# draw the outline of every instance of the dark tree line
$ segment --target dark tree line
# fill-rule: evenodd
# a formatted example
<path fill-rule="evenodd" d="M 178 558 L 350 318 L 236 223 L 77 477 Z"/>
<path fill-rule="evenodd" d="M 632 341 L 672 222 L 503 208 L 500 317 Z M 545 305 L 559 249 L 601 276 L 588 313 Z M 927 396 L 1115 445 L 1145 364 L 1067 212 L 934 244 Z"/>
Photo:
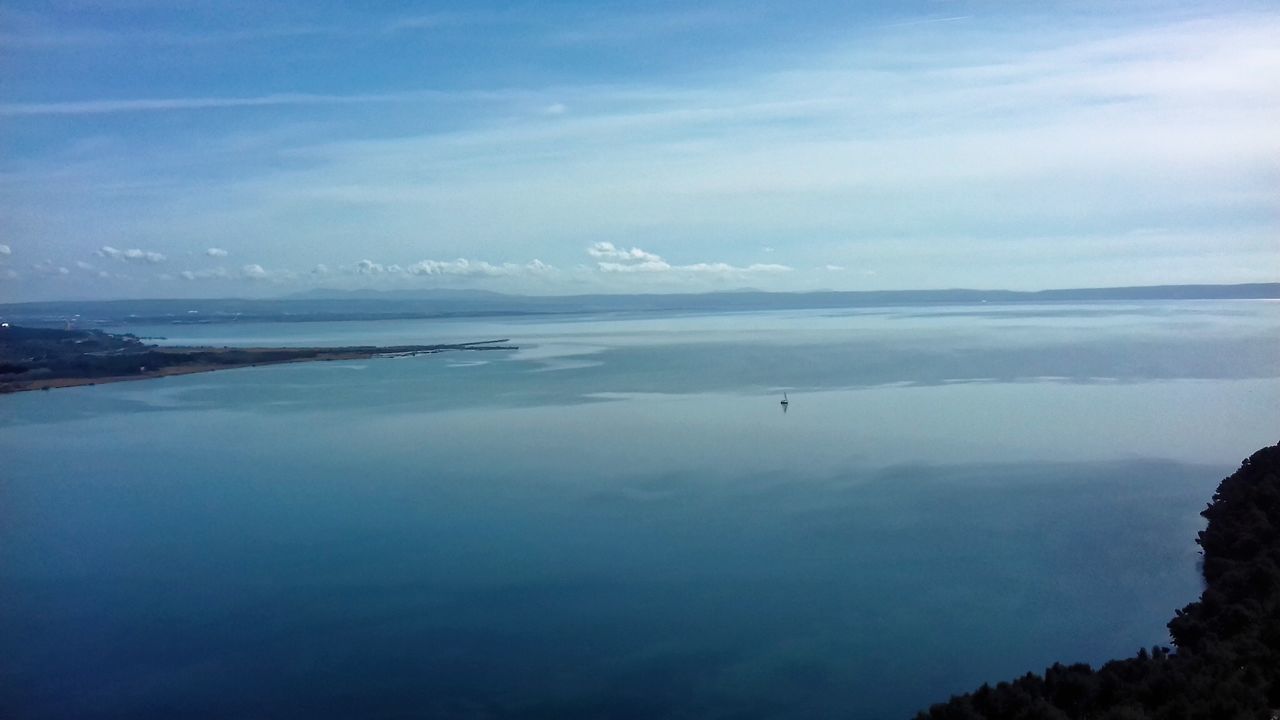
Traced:
<path fill-rule="evenodd" d="M 1030 673 L 1014 681 L 985 686 L 919 713 L 916 720 L 1266 720 L 1280 716 L 1280 444 L 1260 450 L 1244 462 L 1239 470 L 1223 480 L 1203 515 L 1209 523 L 1197 540 L 1203 551 L 1205 589 L 1199 600 L 1178 611 L 1168 625 L 1175 649 L 1157 647 L 1127 659 L 1111 661 L 1096 670 L 1085 664 L 1051 666 L 1041 675 Z"/>

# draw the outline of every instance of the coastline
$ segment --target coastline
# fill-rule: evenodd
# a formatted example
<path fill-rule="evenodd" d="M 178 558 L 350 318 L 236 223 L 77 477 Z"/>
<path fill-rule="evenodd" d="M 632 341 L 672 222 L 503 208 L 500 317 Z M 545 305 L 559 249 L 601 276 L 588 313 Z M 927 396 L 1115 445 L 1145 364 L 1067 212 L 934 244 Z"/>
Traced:
<path fill-rule="evenodd" d="M 453 344 L 378 347 L 374 346 L 324 347 L 165 347 L 149 346 L 146 352 L 134 354 L 140 364 L 136 372 L 97 375 L 83 374 L 0 381 L 0 395 L 13 393 L 95 385 L 280 364 L 374 359 L 381 357 L 400 357 L 456 351 L 515 350 L 517 346 L 503 345 L 509 339 L 499 339 Z M 81 360 L 102 357 L 86 353 L 79 356 Z"/>

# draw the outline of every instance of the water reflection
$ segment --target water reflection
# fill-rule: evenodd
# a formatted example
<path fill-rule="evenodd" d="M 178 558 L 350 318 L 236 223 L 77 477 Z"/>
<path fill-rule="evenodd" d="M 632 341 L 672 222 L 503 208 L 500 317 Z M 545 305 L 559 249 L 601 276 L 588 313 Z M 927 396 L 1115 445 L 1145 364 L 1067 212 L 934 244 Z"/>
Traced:
<path fill-rule="evenodd" d="M 0 398 L 0 540 L 0 703 L 19 717 L 198 717 L 821 717 L 900 718 L 945 695 L 1061 660 L 1098 661 L 1164 640 L 1164 620 L 1199 591 L 1194 539 L 1202 509 L 1218 480 L 1280 425 L 1276 315 L 1195 315 L 1210 328 L 1187 334 L 1187 312 L 1121 309 L 1115 314 L 899 318 L 888 312 L 842 316 L 751 314 L 657 320 L 519 324 L 525 329 L 453 326 L 460 339 L 510 336 L 527 349 L 518 354 L 459 355 L 260 368 Z M 305 337 L 346 338 L 343 328 L 311 327 Z M 362 343 L 395 327 L 356 328 Z"/>

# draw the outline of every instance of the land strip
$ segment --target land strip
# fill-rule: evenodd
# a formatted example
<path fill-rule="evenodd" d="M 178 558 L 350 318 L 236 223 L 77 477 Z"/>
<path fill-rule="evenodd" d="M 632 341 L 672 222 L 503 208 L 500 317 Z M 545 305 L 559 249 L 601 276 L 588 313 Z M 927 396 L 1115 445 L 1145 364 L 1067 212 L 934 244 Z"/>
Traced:
<path fill-rule="evenodd" d="M 97 330 L 61 330 L 0 326 L 0 394 L 143 379 L 285 363 L 352 360 L 407 356 L 454 351 L 515 350 L 507 339 L 448 344 L 380 346 L 306 347 L 206 347 L 160 346 L 145 343 L 135 336 L 110 334 Z"/>

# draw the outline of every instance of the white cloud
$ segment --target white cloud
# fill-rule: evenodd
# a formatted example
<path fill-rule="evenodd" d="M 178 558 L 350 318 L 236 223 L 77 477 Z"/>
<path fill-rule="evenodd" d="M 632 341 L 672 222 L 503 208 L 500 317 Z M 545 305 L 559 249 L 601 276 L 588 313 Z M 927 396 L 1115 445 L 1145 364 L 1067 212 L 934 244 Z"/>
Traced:
<path fill-rule="evenodd" d="M 563 115 L 569 110 L 565 104 L 556 102 L 546 106 L 542 109 L 542 113 L 546 115 L 552 116 Z"/>
<path fill-rule="evenodd" d="M 839 265 L 833 264 L 828 264 L 824 266 L 825 270 L 833 272 L 837 272 L 844 271 L 845 267 Z"/>
<path fill-rule="evenodd" d="M 370 259 L 362 259 L 353 266 L 341 269 L 344 273 L 370 277 L 382 276 L 387 277 L 439 277 L 486 278 L 526 276 L 544 276 L 557 272 L 555 266 L 537 259 L 524 264 L 509 262 L 496 264 L 481 260 L 459 258 L 454 260 L 425 259 L 406 265 L 381 263 Z M 318 265 L 310 274 L 318 276 L 329 275 L 332 271 L 326 265 Z"/>
<path fill-rule="evenodd" d="M 12 252 L 10 246 L 6 244 L 0 244 L 0 256 L 9 256 Z"/>
<path fill-rule="evenodd" d="M 230 276 L 229 272 L 225 268 L 220 267 L 198 270 L 184 270 L 179 273 L 179 277 L 189 281 L 208 279 L 224 279 Z"/>
<path fill-rule="evenodd" d="M 610 273 L 639 272 L 664 272 L 673 269 L 670 265 L 664 261 L 650 261 L 635 263 L 626 263 L 603 261 L 597 263 L 597 268 L 603 272 Z"/>
<path fill-rule="evenodd" d="M 633 247 L 629 250 L 619 248 L 610 242 L 595 242 L 587 251 L 589 255 L 598 259 L 605 259 L 626 262 L 655 263 L 662 263 L 662 259 L 658 255 Z"/>
<path fill-rule="evenodd" d="M 95 267 L 91 264 L 83 261 L 76 261 L 76 265 L 79 269 L 87 271 L 94 271 Z"/>
<path fill-rule="evenodd" d="M 53 277 L 70 275 L 70 271 L 67 267 L 56 265 L 51 260 L 46 260 L 41 262 L 32 264 L 30 268 L 40 275 Z"/>
<path fill-rule="evenodd" d="M 166 259 L 165 255 L 158 252 L 144 250 L 135 248 L 122 250 L 111 246 L 103 246 L 97 253 L 100 257 L 105 257 L 123 261 L 136 262 L 144 262 L 154 264 L 162 262 Z"/>
<path fill-rule="evenodd" d="M 423 260 L 408 267 L 407 272 L 414 275 L 424 275 L 428 276 L 437 275 L 462 276 L 485 276 L 492 277 L 516 274 L 520 271 L 520 266 L 508 262 L 501 265 L 494 265 L 484 261 L 474 261 L 463 258 L 451 261 Z"/>
<path fill-rule="evenodd" d="M 310 273 L 314 276 L 321 276 L 321 277 L 329 275 L 331 271 L 327 265 L 321 263 L 314 266 Z"/>
<path fill-rule="evenodd" d="M 242 266 L 237 273 L 210 275 L 214 277 L 225 277 L 231 279 L 238 279 L 256 282 L 265 282 L 274 284 L 289 283 L 299 280 L 299 274 L 289 269 L 271 269 L 256 263 L 251 263 Z"/>
<path fill-rule="evenodd" d="M 165 256 L 160 253 L 152 251 L 145 251 L 138 249 L 131 249 L 123 251 L 125 260 L 142 261 L 150 263 L 159 263 L 165 261 Z"/>
<path fill-rule="evenodd" d="M 247 264 L 242 267 L 241 272 L 243 277 L 253 280 L 267 279 L 269 275 L 268 271 L 259 264 Z"/>
<path fill-rule="evenodd" d="M 526 264 L 525 268 L 531 273 L 536 274 L 541 274 L 552 273 L 556 271 L 555 267 L 540 260 L 535 258 L 535 259 Z"/>
<path fill-rule="evenodd" d="M 597 269 L 606 273 L 662 273 L 666 272 L 725 275 L 755 273 L 770 273 L 789 272 L 793 268 L 780 264 L 753 264 L 746 266 L 736 266 L 722 262 L 703 262 L 684 265 L 672 265 L 657 254 L 634 247 L 627 249 L 621 249 L 608 242 L 597 242 L 586 250 L 589 255 L 598 259 Z"/>
<path fill-rule="evenodd" d="M 212 247 L 206 250 L 205 254 L 210 257 L 219 258 L 225 258 L 230 254 L 224 249 Z"/>

